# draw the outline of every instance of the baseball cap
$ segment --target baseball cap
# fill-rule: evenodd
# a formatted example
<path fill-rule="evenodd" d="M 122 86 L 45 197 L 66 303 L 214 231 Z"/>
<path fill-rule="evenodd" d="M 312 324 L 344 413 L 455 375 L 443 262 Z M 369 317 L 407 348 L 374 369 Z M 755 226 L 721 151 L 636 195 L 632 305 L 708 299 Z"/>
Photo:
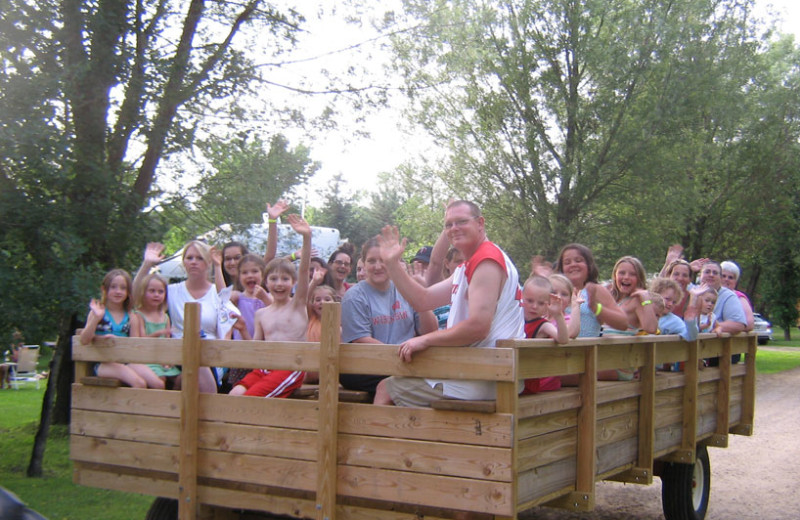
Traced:
<path fill-rule="evenodd" d="M 418 251 L 412 261 L 418 261 L 424 263 L 430 263 L 430 258 L 433 247 L 431 246 L 424 246 Z"/>

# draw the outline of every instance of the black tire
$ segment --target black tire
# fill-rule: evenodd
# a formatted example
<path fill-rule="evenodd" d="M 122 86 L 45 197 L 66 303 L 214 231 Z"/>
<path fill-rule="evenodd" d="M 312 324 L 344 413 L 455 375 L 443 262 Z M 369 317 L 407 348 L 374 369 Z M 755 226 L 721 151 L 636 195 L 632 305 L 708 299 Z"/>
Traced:
<path fill-rule="evenodd" d="M 710 463 L 706 446 L 698 446 L 696 454 L 696 464 L 666 463 L 661 476 L 662 482 L 662 506 L 666 520 L 701 520 L 705 518 L 709 502 L 710 492 Z"/>
<path fill-rule="evenodd" d="M 148 511 L 145 520 L 177 520 L 179 515 L 178 508 L 178 500 L 169 498 L 159 497 L 154 500 L 154 501 Z"/>
<path fill-rule="evenodd" d="M 757 340 L 758 345 L 765 345 L 768 343 L 769 339 L 770 338 L 762 337 L 758 337 Z"/>

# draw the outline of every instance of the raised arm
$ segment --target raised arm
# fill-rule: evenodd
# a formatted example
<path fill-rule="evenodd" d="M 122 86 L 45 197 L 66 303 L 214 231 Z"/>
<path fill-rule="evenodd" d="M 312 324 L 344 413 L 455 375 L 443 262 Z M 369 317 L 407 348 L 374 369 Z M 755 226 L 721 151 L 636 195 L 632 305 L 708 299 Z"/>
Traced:
<path fill-rule="evenodd" d="M 149 273 L 152 267 L 164 260 L 163 252 L 165 248 L 163 244 L 155 242 L 148 242 L 143 255 L 143 261 L 132 282 L 132 290 L 131 294 L 139 294 L 139 289 L 144 278 Z"/>
<path fill-rule="evenodd" d="M 277 220 L 289 207 L 285 200 L 280 199 L 274 205 L 266 204 L 266 207 L 268 215 L 268 236 L 266 249 L 264 257 L 265 262 L 267 263 L 276 257 L 278 239 Z"/>
<path fill-rule="evenodd" d="M 563 308 L 561 297 L 555 294 L 551 294 L 548 309 L 548 314 L 551 320 L 555 321 L 556 334 L 554 337 L 555 341 L 560 344 L 564 344 L 568 343 L 570 338 L 568 326 L 564 317 Z"/>
<path fill-rule="evenodd" d="M 568 325 L 569 338 L 572 339 L 576 338 L 580 334 L 581 324 L 581 315 L 580 306 L 584 301 L 581 296 L 581 292 L 579 290 L 575 289 L 572 297 L 570 315 L 570 319 Z"/>
<path fill-rule="evenodd" d="M 665 262 L 659 274 L 660 277 L 668 277 L 666 273 L 667 269 L 672 262 L 676 260 L 681 258 L 684 250 L 683 246 L 679 244 L 674 244 L 669 247 L 665 258 Z"/>
<path fill-rule="evenodd" d="M 223 264 L 222 251 L 215 246 L 210 249 L 210 254 L 213 264 L 215 287 L 218 293 L 224 289 L 225 289 L 225 281 L 222 264 Z"/>
<path fill-rule="evenodd" d="M 468 317 L 450 328 L 439 330 L 408 340 L 401 345 L 399 354 L 402 360 L 406 362 L 411 361 L 413 354 L 434 345 L 439 346 L 466 346 L 486 338 L 490 331 L 492 323 L 506 275 L 505 270 L 494 261 L 487 260 L 480 263 L 473 272 L 468 289 Z"/>
<path fill-rule="evenodd" d="M 430 261 L 425 276 L 426 286 L 430 286 L 442 280 L 443 278 L 442 272 L 446 256 L 449 249 L 449 240 L 444 229 L 443 229 L 436 241 L 431 252 Z"/>
<path fill-rule="evenodd" d="M 424 287 L 415 281 L 406 271 L 400 262 L 401 257 L 407 243 L 406 239 L 400 241 L 398 227 L 386 225 L 378 236 L 381 252 L 381 256 L 390 277 L 399 291 L 417 312 L 431 310 L 446 304 L 450 301 L 451 285 L 449 279 L 441 281 L 429 287 Z"/>
<path fill-rule="evenodd" d="M 86 320 L 86 324 L 79 337 L 82 344 L 90 344 L 95 335 L 96 327 L 104 317 L 105 311 L 104 305 L 99 301 L 93 298 L 90 302 L 90 311 Z"/>
<path fill-rule="evenodd" d="M 309 291 L 309 273 L 311 249 L 311 236 L 312 234 L 310 226 L 302 217 L 296 214 L 292 214 L 288 216 L 288 220 L 293 229 L 303 237 L 303 243 L 298 272 L 298 278 L 294 301 L 294 305 L 302 305 L 304 308 L 307 304 Z"/>

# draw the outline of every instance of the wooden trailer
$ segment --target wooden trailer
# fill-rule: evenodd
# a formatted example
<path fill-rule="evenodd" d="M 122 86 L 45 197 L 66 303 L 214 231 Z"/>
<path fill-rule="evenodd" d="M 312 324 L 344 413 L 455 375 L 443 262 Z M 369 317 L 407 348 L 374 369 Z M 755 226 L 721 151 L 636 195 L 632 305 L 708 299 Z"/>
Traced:
<path fill-rule="evenodd" d="M 666 518 L 703 518 L 708 501 L 709 467 L 705 446 L 726 447 L 729 433 L 752 435 L 754 413 L 756 336 L 721 337 L 703 336 L 696 342 L 684 342 L 675 335 L 579 339 L 564 347 L 547 340 L 508 340 L 491 349 L 436 347 L 419 354 L 411 364 L 400 363 L 395 345 L 339 344 L 340 305 L 325 304 L 321 343 L 200 340 L 197 303 L 186 307 L 185 339 L 98 338 L 89 346 L 73 341 L 73 357 L 78 363 L 72 401 L 71 448 L 75 483 L 159 496 L 147 518 L 254 518 L 258 512 L 322 520 L 452 518 L 467 512 L 498 518 L 517 518 L 519 513 L 539 504 L 586 512 L 594 507 L 595 482 L 604 478 L 648 485 L 656 474 L 662 476 Z M 497 381 L 497 401 L 438 401 L 433 408 L 386 407 L 342 401 L 338 386 L 338 373 L 365 373 Z M 198 393 L 196 375 L 199 366 L 258 367 L 320 372 L 318 397 L 310 399 L 271 399 Z M 183 365 L 182 391 L 127 389 L 87 376 L 93 362 L 110 361 Z M 516 389 L 523 378 L 578 374 L 579 387 L 520 397 Z M 639 367 L 640 379 L 627 382 L 597 382 L 596 372 L 621 367 Z M 658 372 L 657 365 L 685 361 L 684 372 Z M 719 367 L 699 370 L 700 360 L 719 356 Z M 744 364 L 731 364 L 731 354 L 744 353 Z"/>

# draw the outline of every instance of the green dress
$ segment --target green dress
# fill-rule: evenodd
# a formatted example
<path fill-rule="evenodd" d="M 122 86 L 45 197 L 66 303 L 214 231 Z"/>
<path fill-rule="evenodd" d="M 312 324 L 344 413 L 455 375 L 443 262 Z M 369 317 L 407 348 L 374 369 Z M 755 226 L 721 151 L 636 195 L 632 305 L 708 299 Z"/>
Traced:
<path fill-rule="evenodd" d="M 173 377 L 181 374 L 181 370 L 176 366 L 166 368 L 162 365 L 158 364 L 146 364 L 158 377 Z M 145 327 L 145 335 L 149 336 L 153 333 L 165 329 L 167 326 L 167 319 L 165 314 L 163 322 L 149 322 L 141 312 L 135 311 L 143 320 Z"/>

